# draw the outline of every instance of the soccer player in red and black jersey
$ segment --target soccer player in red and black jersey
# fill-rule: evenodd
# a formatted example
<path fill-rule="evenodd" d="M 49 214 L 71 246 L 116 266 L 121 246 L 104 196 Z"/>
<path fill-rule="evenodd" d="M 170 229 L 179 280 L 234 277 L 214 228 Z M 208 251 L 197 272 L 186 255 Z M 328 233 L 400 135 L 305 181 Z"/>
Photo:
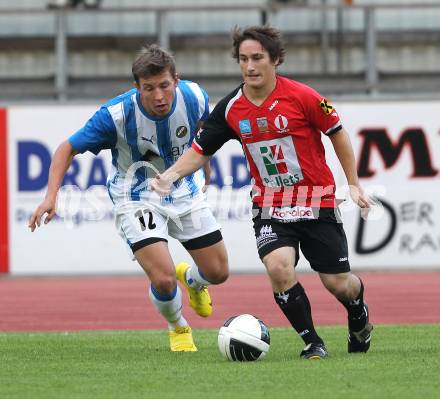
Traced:
<path fill-rule="evenodd" d="M 191 148 L 171 167 L 152 182 L 152 188 L 161 194 L 168 194 L 170 183 L 197 170 L 229 139 L 240 140 L 252 178 L 253 223 L 259 255 L 267 270 L 273 288 L 275 301 L 306 345 L 300 356 L 306 359 L 322 359 L 328 355 L 323 341 L 314 328 L 309 300 L 303 288 L 297 279 L 294 267 L 299 259 L 299 246 L 313 270 L 317 271 L 323 284 L 348 310 L 348 352 L 365 352 L 369 349 L 372 326 L 369 322 L 368 308 L 363 299 L 364 287 L 361 280 L 350 271 L 346 238 L 337 208 L 334 178 L 326 162 L 324 148 L 320 138 L 323 133 L 329 137 L 347 178 L 353 200 L 362 208 L 368 211 L 372 203 L 359 184 L 352 147 L 347 133 L 344 129 L 336 111 L 327 100 L 310 87 L 278 75 L 275 68 L 283 62 L 284 52 L 279 31 L 267 26 L 257 26 L 242 30 L 237 28 L 233 34 L 233 54 L 240 66 L 244 82 L 219 102 L 196 137 Z"/>

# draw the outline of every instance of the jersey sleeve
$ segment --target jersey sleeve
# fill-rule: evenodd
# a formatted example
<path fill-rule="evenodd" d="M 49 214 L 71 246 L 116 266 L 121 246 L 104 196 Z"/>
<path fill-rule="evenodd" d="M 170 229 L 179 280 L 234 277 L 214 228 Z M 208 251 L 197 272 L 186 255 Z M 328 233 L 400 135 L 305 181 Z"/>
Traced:
<path fill-rule="evenodd" d="M 210 112 L 209 105 L 209 98 L 207 92 L 201 87 L 200 86 L 201 92 L 202 92 L 204 101 L 203 102 L 201 105 L 201 115 L 200 120 L 204 122 L 205 121 L 206 121 L 209 115 L 209 110 Z"/>
<path fill-rule="evenodd" d="M 72 146 L 77 152 L 82 153 L 90 151 L 96 155 L 102 150 L 112 148 L 116 145 L 116 128 L 113 120 L 107 108 L 106 107 L 102 107 L 90 118 L 84 126 L 74 134 L 70 136 L 68 140 Z"/>
<path fill-rule="evenodd" d="M 227 99 L 223 99 L 217 104 L 212 112 L 204 123 L 203 127 L 196 135 L 191 147 L 201 155 L 211 156 L 227 142 L 232 139 L 239 139 L 227 123 L 225 116 L 227 101 Z"/>
<path fill-rule="evenodd" d="M 342 126 L 338 113 L 328 100 L 310 87 L 306 87 L 304 91 L 304 95 L 301 97 L 306 117 L 309 121 L 311 125 L 326 135 L 329 136 L 340 130 Z"/>

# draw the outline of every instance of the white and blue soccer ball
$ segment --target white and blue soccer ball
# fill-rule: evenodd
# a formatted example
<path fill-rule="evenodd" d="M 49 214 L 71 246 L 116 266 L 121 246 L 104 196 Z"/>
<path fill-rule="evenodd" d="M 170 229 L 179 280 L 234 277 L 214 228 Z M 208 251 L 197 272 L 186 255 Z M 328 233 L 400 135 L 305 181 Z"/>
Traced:
<path fill-rule="evenodd" d="M 264 358 L 268 352 L 270 347 L 270 336 L 268 328 L 263 321 L 252 315 L 248 314 L 241 314 L 243 315 L 234 316 L 225 321 L 224 325 L 220 328 L 218 336 L 218 345 L 220 352 L 227 360 L 234 361 L 255 361 Z"/>

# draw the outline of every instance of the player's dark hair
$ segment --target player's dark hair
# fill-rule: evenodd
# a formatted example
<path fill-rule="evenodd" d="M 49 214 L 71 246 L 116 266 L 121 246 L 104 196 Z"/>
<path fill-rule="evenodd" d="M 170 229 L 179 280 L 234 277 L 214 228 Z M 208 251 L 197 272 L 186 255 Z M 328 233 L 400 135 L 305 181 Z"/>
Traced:
<path fill-rule="evenodd" d="M 147 78 L 158 75 L 168 70 L 173 77 L 175 77 L 176 73 L 175 61 L 172 55 L 155 44 L 152 44 L 141 48 L 136 57 L 132 65 L 132 72 L 134 80 L 138 83 L 140 78 Z"/>
<path fill-rule="evenodd" d="M 278 61 L 277 65 L 283 64 L 285 53 L 283 45 L 281 33 L 279 30 L 266 25 L 262 26 L 252 26 L 243 30 L 239 27 L 235 27 L 232 33 L 233 45 L 233 56 L 239 63 L 239 49 L 242 42 L 248 39 L 258 41 L 268 53 L 272 62 Z"/>

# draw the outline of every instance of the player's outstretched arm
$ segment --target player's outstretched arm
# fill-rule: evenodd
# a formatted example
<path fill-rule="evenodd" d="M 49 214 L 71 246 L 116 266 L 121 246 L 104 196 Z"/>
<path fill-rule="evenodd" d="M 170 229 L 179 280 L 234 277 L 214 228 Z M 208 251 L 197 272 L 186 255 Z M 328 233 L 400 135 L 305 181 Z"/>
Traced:
<path fill-rule="evenodd" d="M 207 192 L 206 191 L 210 183 L 211 177 L 211 170 L 210 161 L 209 158 L 203 166 L 203 169 L 205 177 L 205 184 L 203 188 L 202 189 L 203 192 Z"/>
<path fill-rule="evenodd" d="M 355 157 L 348 133 L 343 127 L 341 130 L 330 136 L 330 138 L 336 154 L 343 169 L 350 188 L 350 194 L 354 202 L 361 208 L 369 209 L 373 205 L 373 201 L 365 194 L 359 182 L 356 166 Z"/>
<path fill-rule="evenodd" d="M 206 191 L 210 183 L 211 175 L 211 169 L 209 156 L 203 166 L 203 169 L 205 177 L 205 184 L 203 188 L 202 189 L 203 192 L 207 192 Z M 200 131 L 200 129 L 202 129 L 204 125 L 204 122 L 200 120 L 197 126 L 196 131 Z"/>
<path fill-rule="evenodd" d="M 200 154 L 190 147 L 173 165 L 161 174 L 158 174 L 155 179 L 152 180 L 150 187 L 160 195 L 164 196 L 170 193 L 172 184 L 176 181 L 184 177 L 189 175 L 199 169 L 208 161 L 209 157 Z"/>
<path fill-rule="evenodd" d="M 28 226 L 32 232 L 40 225 L 42 217 L 47 214 L 43 224 L 49 223 L 55 215 L 56 209 L 56 202 L 57 194 L 65 174 L 69 167 L 76 152 L 68 141 L 64 141 L 57 149 L 52 160 L 49 171 L 48 186 L 45 198 L 36 209 L 30 218 Z"/>

